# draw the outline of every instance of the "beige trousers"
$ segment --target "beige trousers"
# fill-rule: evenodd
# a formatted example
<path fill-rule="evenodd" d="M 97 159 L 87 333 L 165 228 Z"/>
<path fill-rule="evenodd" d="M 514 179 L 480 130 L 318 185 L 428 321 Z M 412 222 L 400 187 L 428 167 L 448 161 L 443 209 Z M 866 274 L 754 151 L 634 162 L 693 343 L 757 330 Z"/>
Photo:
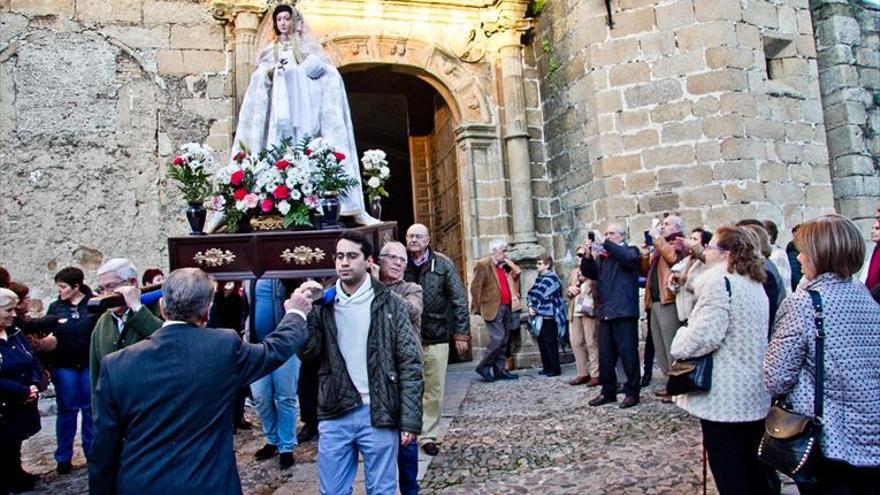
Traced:
<path fill-rule="evenodd" d="M 597 326 L 595 318 L 580 316 L 574 316 L 570 323 L 569 334 L 572 350 L 575 358 L 578 376 L 587 376 L 599 378 L 599 358 L 598 335 Z M 589 364 L 589 374 L 588 371 L 588 362 Z"/>
<path fill-rule="evenodd" d="M 424 390 L 423 401 L 422 434 L 420 438 L 420 444 L 431 442 L 436 442 L 442 410 L 449 351 L 449 343 L 428 345 L 423 347 Z"/>

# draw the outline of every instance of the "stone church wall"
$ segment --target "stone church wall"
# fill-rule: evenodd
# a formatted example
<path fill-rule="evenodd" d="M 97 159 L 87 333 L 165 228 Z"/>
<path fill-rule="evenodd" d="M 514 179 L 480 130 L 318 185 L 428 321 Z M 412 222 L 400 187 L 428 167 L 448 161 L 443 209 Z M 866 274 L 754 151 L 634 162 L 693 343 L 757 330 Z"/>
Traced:
<path fill-rule="evenodd" d="M 690 228 L 698 226 L 716 227 L 744 217 L 770 218 L 779 224 L 783 243 L 787 241 L 789 228 L 807 218 L 833 210 L 833 199 L 811 18 L 807 0 L 622 0 L 613 2 L 613 30 L 607 27 L 604 0 L 573 0 L 544 3 L 532 48 L 543 78 L 541 89 L 545 127 L 547 166 L 558 205 L 552 209 L 552 230 L 558 235 L 557 256 L 585 237 L 585 228 L 601 228 L 609 219 L 625 223 L 634 237 L 649 226 L 651 220 L 664 212 L 681 212 Z"/>
<path fill-rule="evenodd" d="M 185 234 L 184 201 L 165 176 L 165 164 L 180 143 L 205 141 L 218 150 L 228 148 L 232 109 L 231 84 L 222 28 L 211 17 L 208 2 L 129 0 L 4 0 L 0 2 L 0 141 L 4 179 L 0 183 L 0 264 L 9 268 L 15 278 L 30 284 L 37 299 L 53 297 L 52 276 L 58 269 L 72 264 L 86 268 L 89 279 L 103 258 L 129 256 L 140 269 L 167 266 L 165 236 Z"/>
<path fill-rule="evenodd" d="M 818 52 L 819 73 L 834 189 L 835 203 L 839 212 L 855 220 L 866 236 L 873 221 L 880 190 L 880 7 L 870 8 L 857 1 L 822 0 L 811 2 Z"/>

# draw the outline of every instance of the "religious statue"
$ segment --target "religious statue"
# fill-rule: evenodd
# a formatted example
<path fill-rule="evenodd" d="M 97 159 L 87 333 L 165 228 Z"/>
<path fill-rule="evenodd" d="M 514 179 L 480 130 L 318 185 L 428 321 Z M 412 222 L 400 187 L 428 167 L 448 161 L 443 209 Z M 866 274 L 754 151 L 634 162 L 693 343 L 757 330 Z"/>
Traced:
<path fill-rule="evenodd" d="M 235 138 L 230 155 L 235 156 L 244 144 L 252 154 L 291 137 L 296 144 L 306 136 L 321 137 L 335 145 L 345 156 L 344 161 L 345 171 L 358 182 L 341 201 L 340 213 L 344 216 L 353 216 L 358 224 L 372 224 L 378 221 L 366 213 L 350 111 L 342 77 L 306 24 L 294 4 L 279 4 L 272 12 L 273 32 L 260 49 L 258 59 L 241 106 Z"/>

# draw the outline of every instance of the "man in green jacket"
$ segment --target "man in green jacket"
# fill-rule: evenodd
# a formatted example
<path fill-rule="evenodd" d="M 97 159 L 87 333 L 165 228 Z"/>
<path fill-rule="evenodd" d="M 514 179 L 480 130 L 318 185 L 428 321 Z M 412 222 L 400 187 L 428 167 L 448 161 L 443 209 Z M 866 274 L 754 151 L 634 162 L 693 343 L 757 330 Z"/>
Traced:
<path fill-rule="evenodd" d="M 117 292 L 125 298 L 125 305 L 107 310 L 98 320 L 91 337 L 90 358 L 90 377 L 92 397 L 94 398 L 102 360 L 106 355 L 146 339 L 162 326 L 163 321 L 155 316 L 149 309 L 140 302 L 141 292 L 138 283 L 138 274 L 132 263 L 123 257 L 106 261 L 97 271 L 98 293 Z"/>

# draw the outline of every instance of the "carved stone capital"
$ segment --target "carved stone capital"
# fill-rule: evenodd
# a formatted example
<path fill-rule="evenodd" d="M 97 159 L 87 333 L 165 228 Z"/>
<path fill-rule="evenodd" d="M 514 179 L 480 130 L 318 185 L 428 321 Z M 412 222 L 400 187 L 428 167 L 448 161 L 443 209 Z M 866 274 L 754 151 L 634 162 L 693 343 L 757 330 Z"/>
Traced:
<path fill-rule="evenodd" d="M 226 23 L 236 23 L 239 14 L 246 13 L 256 14 L 258 23 L 260 17 L 267 11 L 267 5 L 264 1 L 256 0 L 213 0 L 211 10 L 213 17 L 217 20 Z"/>

